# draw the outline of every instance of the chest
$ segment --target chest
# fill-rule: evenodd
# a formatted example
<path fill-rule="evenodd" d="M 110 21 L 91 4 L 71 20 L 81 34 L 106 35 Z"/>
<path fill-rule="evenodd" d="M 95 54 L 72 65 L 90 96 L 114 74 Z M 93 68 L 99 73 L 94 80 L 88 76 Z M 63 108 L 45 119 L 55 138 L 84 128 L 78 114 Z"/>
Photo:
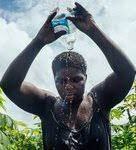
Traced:
<path fill-rule="evenodd" d="M 92 98 L 90 97 L 85 97 L 81 104 L 80 105 L 76 113 L 76 116 L 73 112 L 73 110 L 69 110 L 69 112 L 68 113 L 64 111 L 64 109 L 58 105 L 56 105 L 56 106 L 53 113 L 55 117 L 55 118 L 57 121 L 62 123 L 66 125 L 70 128 L 73 128 L 79 130 L 82 125 L 88 122 L 90 122 L 91 118 L 92 118 L 94 109 L 93 102 Z"/>
<path fill-rule="evenodd" d="M 52 118 L 49 122 L 45 121 L 42 121 L 43 133 L 43 137 L 45 137 L 44 141 L 45 145 L 49 147 L 53 145 L 55 145 L 56 149 L 60 149 L 60 147 L 64 146 L 64 149 L 68 148 L 69 146 L 73 145 L 81 147 L 85 147 L 85 144 L 87 147 L 89 143 L 92 146 L 90 147 L 94 146 L 94 149 L 99 146 L 101 149 L 102 150 L 102 147 L 105 147 L 105 145 L 107 142 L 108 137 L 106 132 L 108 131 L 106 126 L 104 125 L 100 115 L 99 113 L 95 112 L 92 118 L 90 124 L 89 122 L 86 126 L 82 126 L 83 128 L 78 132 L 73 132 L 73 130 L 69 130 L 69 128 L 65 128 L 67 127 L 62 125 L 64 124 L 59 124 Z M 77 147 L 76 150 L 78 149 Z"/>
<path fill-rule="evenodd" d="M 49 115 L 42 119 L 43 140 L 43 143 L 44 141 L 46 148 L 47 146 L 50 150 L 50 147 L 54 146 L 56 147 L 55 149 L 57 150 L 57 148 L 61 150 L 64 145 L 64 149 L 72 149 L 68 147 L 73 145 L 77 148 L 75 149 L 78 150 L 77 146 L 78 147 L 82 147 L 89 146 L 93 147 L 93 149 L 97 149 L 104 150 L 101 148 L 106 146 L 108 142 L 108 128 L 102 118 L 101 112 L 97 111 L 96 106 L 91 103 L 83 103 L 79 109 L 75 120 L 75 124 L 74 128 L 69 127 L 65 122 L 63 124 L 64 119 L 66 118 L 65 114 L 58 113 L 58 110 L 50 113 Z"/>

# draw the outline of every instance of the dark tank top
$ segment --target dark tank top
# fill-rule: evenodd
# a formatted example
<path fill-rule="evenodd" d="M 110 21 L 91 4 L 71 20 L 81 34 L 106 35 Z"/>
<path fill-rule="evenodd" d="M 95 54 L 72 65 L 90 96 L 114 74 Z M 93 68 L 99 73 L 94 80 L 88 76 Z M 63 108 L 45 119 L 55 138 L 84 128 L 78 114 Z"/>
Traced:
<path fill-rule="evenodd" d="M 43 137 L 44 143 L 44 150 L 111 150 L 110 130 L 109 124 L 109 120 L 106 113 L 105 115 L 104 113 L 96 100 L 97 97 L 92 93 L 89 93 L 93 99 L 93 115 L 89 120 L 87 123 L 83 124 L 79 130 L 75 130 L 71 129 L 61 122 L 60 122 L 56 119 L 55 114 L 52 109 L 51 111 L 50 109 L 50 115 L 49 120 L 46 120 L 45 123 L 44 133 L 45 137 Z M 42 128 L 44 125 L 44 123 L 42 123 Z"/>

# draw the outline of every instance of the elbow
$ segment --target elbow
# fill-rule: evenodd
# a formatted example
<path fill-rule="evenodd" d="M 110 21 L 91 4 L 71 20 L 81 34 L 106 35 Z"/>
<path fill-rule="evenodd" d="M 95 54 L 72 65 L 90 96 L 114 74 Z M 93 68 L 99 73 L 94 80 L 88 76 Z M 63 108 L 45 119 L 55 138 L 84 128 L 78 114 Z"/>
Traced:
<path fill-rule="evenodd" d="M 128 67 L 124 73 L 125 74 L 121 77 L 125 77 L 125 79 L 128 79 L 132 81 L 135 79 L 136 70 L 134 66 L 132 65 L 129 67 Z"/>
<path fill-rule="evenodd" d="M 5 81 L 1 81 L 0 83 L 0 87 L 6 96 L 9 98 L 12 92 L 13 92 L 12 88 L 10 88 L 10 87 Z"/>
<path fill-rule="evenodd" d="M 131 68 L 127 69 L 127 71 L 121 73 L 121 75 L 117 76 L 121 79 L 120 80 L 124 81 L 124 83 L 131 85 L 132 85 L 135 79 L 135 77 L 136 71 L 134 67 L 132 66 Z"/>
<path fill-rule="evenodd" d="M 5 86 L 4 84 L 5 84 L 2 79 L 0 82 L 0 88 L 3 90 Z"/>
<path fill-rule="evenodd" d="M 0 88 L 4 91 L 2 92 L 7 93 L 8 89 L 8 87 L 5 81 L 3 80 L 1 80 L 0 83 Z"/>
<path fill-rule="evenodd" d="M 0 86 L 3 91 L 7 96 L 9 92 L 10 94 L 10 92 L 12 88 L 11 89 L 11 84 L 7 84 L 9 83 L 5 80 L 3 78 L 0 82 Z"/>
<path fill-rule="evenodd" d="M 136 69 L 135 66 L 131 63 L 130 70 L 130 72 L 134 77 L 136 73 Z"/>
<path fill-rule="evenodd" d="M 134 66 L 133 67 L 130 72 L 131 73 L 129 73 L 132 79 L 134 80 L 136 72 L 136 70 Z"/>
<path fill-rule="evenodd" d="M 129 81 L 133 84 L 135 78 L 136 70 L 135 69 L 131 69 L 128 73 L 128 77 L 127 77 Z"/>

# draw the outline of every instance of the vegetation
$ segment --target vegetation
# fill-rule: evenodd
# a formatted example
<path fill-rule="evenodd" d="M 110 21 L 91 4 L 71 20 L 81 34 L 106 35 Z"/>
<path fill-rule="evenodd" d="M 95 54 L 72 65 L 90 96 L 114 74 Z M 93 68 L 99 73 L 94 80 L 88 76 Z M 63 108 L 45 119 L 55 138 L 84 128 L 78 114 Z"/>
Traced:
<path fill-rule="evenodd" d="M 11 117 L 5 114 L 0 113 L 0 150 L 24 150 L 25 147 L 25 150 L 41 150 L 42 148 L 42 144 L 41 129 L 40 124 L 35 124 L 36 127 L 33 129 L 28 127 L 25 123 L 18 121 L 13 120 Z M 0 90 L 0 107 L 5 110 L 4 103 L 5 99 L 4 101 L 2 94 L 2 90 Z"/>
<path fill-rule="evenodd" d="M 0 88 L 0 150 L 24 150 L 25 147 L 25 150 L 42 150 L 42 145 L 41 128 L 40 124 L 36 124 L 34 130 L 33 128 L 29 128 L 25 123 L 18 121 L 13 120 L 11 117 L 5 114 L 1 113 L 2 108 L 6 113 L 6 108 L 4 107 L 4 103 L 5 101 L 3 97 L 2 91 Z M 113 109 L 111 114 L 112 138 L 112 144 L 113 150 L 136 150 L 136 116 L 132 113 L 135 112 L 136 104 L 136 82 L 135 82 L 130 92 L 126 98 L 125 98 L 123 103 L 117 107 Z M 128 118 L 126 122 L 119 125 L 117 125 L 113 123 L 115 119 L 119 120 L 124 117 L 124 116 Z"/>
<path fill-rule="evenodd" d="M 136 109 L 135 111 L 136 105 L 136 81 L 135 81 L 131 90 L 127 97 L 125 98 L 123 104 L 119 106 L 118 107 L 113 109 L 111 115 L 111 120 L 116 119 L 120 120 L 124 116 L 128 118 L 126 122 L 126 123 L 119 125 L 112 124 L 112 134 L 113 132 L 112 139 L 112 144 L 113 150 L 136 150 L 136 114 Z"/>

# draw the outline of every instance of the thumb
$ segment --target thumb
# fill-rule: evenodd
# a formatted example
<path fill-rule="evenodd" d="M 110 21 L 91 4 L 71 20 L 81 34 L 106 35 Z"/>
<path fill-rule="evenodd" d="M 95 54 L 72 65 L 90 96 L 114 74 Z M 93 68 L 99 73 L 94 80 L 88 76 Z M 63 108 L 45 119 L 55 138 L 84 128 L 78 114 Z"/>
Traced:
<path fill-rule="evenodd" d="M 56 39 L 60 37 L 61 37 L 61 36 L 66 34 L 66 31 L 61 31 L 55 34 Z"/>
<path fill-rule="evenodd" d="M 66 19 L 70 20 L 70 21 L 74 23 L 72 24 L 76 24 L 76 20 L 75 17 L 66 17 Z"/>

